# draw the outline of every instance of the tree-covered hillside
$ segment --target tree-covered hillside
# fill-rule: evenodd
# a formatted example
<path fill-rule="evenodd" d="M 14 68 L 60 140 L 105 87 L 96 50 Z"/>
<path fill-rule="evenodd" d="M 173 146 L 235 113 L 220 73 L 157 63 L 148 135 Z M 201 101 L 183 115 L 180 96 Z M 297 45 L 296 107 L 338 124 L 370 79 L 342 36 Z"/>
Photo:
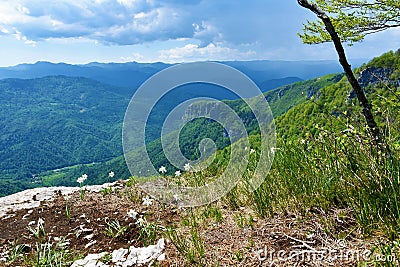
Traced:
<path fill-rule="evenodd" d="M 228 136 L 224 132 L 219 124 L 207 119 L 200 119 L 190 120 L 198 115 L 199 110 L 205 107 L 213 113 L 214 102 L 196 102 L 189 108 L 184 119 L 188 121 L 180 134 L 180 147 L 184 155 L 191 160 L 197 159 L 200 155 L 199 146 L 200 142 L 205 138 L 211 138 L 216 144 L 217 149 L 221 150 L 230 144 Z M 305 102 L 311 97 L 318 93 L 320 89 L 333 84 L 340 80 L 344 76 L 341 74 L 334 74 L 281 87 L 266 93 L 265 96 L 275 117 L 277 117 L 283 114 L 294 106 Z M 108 162 L 91 165 L 80 165 L 73 168 L 55 172 L 53 171 L 42 173 L 41 176 L 44 181 L 44 185 L 72 185 L 76 184 L 75 177 L 79 177 L 83 173 L 87 173 L 92 179 L 87 182 L 94 183 L 101 183 L 105 181 L 109 181 L 108 172 L 113 171 L 117 173 L 116 178 L 126 178 L 130 176 L 130 173 L 126 166 L 124 157 L 122 156 Z M 249 134 L 256 134 L 258 131 L 257 124 L 252 113 L 243 100 L 239 100 L 223 101 L 232 108 L 239 116 L 243 121 Z M 163 152 L 160 138 L 148 143 L 146 148 L 154 166 L 166 166 L 170 174 L 177 169 L 170 165 Z M 141 169 L 142 162 L 136 162 L 137 169 Z M 135 153 L 144 153 L 143 148 L 139 148 Z M 135 173 L 135 175 L 146 175 L 142 173 Z M 221 155 L 228 155 L 224 151 Z M 157 119 L 162 122 L 162 117 Z"/>
<path fill-rule="evenodd" d="M 26 80 L 8 79 L 0 81 L 0 127 L 1 131 L 0 142 L 0 181 L 4 185 L 0 187 L 2 194 L 14 191 L 18 188 L 10 188 L 6 181 L 20 180 L 24 184 L 22 188 L 28 186 L 31 179 L 44 170 L 54 169 L 86 162 L 103 161 L 122 155 L 120 131 L 123 117 L 123 111 L 130 99 L 115 93 L 119 89 L 87 79 L 56 76 L 38 79 Z"/>
<path fill-rule="evenodd" d="M 278 129 L 282 136 L 286 138 L 303 136 L 308 133 L 313 134 L 318 133 L 320 129 L 324 127 L 339 131 L 347 128 L 346 122 L 351 121 L 360 125 L 366 122 L 360 113 L 361 109 L 355 94 L 352 90 L 345 77 L 336 83 L 325 87 L 313 98 L 306 102 L 296 106 L 290 110 L 286 115 L 277 118 L 277 122 L 280 126 Z M 374 59 L 356 70 L 357 77 L 360 84 L 365 91 L 373 106 L 373 110 L 381 128 L 386 132 L 388 124 L 399 120 L 399 93 L 397 89 L 400 83 L 400 50 L 394 52 L 392 51 Z"/>
<path fill-rule="evenodd" d="M 0 82 L 2 136 L 0 142 L 1 172 L 2 194 L 8 194 L 31 186 L 68 185 L 76 185 L 76 178 L 83 173 L 89 174 L 91 183 L 101 183 L 109 180 L 108 172 L 113 171 L 117 174 L 114 179 L 128 178 L 130 174 L 124 162 L 121 145 L 121 129 L 124 112 L 129 99 L 122 94 L 119 88 L 109 86 L 87 79 L 58 76 L 28 80 L 8 79 Z M 361 122 L 363 117 L 354 115 L 360 111 L 357 102 L 342 74 L 333 74 L 284 86 L 265 93 L 276 121 L 278 136 L 287 140 L 300 138 L 318 133 L 321 127 L 329 127 L 333 130 L 346 130 L 346 121 L 355 116 Z M 357 69 L 356 73 L 372 101 L 382 126 L 386 123 L 388 118 L 393 121 L 398 115 L 393 115 L 398 98 L 384 81 L 398 86 L 399 52 L 390 52 Z M 215 141 L 219 150 L 229 145 L 229 140 L 217 124 L 206 119 L 196 119 L 187 124 L 181 134 L 181 148 L 183 153 L 193 160 L 199 155 L 198 146 L 201 140 L 207 137 Z M 148 139 L 147 150 L 155 166 L 166 165 L 171 172 L 174 170 L 163 155 L 160 141 L 157 137 L 161 123 L 170 107 L 172 100 L 182 100 L 198 95 L 204 88 L 185 95 L 178 90 L 159 104 L 158 110 L 150 120 L 150 135 Z M 257 127 L 253 115 L 242 100 L 224 101 L 235 110 L 244 122 L 249 134 L 257 134 Z M 205 103 L 194 103 L 186 115 L 196 117 L 196 110 Z M 216 90 L 210 88 L 208 93 Z"/>
<path fill-rule="evenodd" d="M 281 140 L 297 140 L 318 134 L 324 128 L 336 131 L 348 130 L 348 122 L 363 124 L 363 120 L 357 100 L 354 95 L 343 74 L 333 74 L 280 87 L 265 94 L 275 118 L 276 128 L 278 136 Z M 389 88 L 390 84 L 399 87 L 399 51 L 387 53 L 362 66 L 356 70 L 359 79 L 372 101 L 381 125 L 384 130 L 388 119 L 398 121 L 398 93 Z M 199 155 L 198 146 L 203 138 L 213 136 L 218 148 L 222 148 L 229 144 L 228 138 L 221 139 L 221 135 L 216 137 L 214 131 L 218 128 L 217 124 L 207 120 L 195 120 L 188 123 L 181 133 L 181 150 L 186 155 Z M 257 134 L 257 129 L 254 117 L 243 101 L 239 100 L 224 101 L 237 112 L 245 124 L 249 134 Z M 122 156 L 119 160 L 114 160 L 112 164 L 99 164 L 95 167 L 81 166 L 79 171 L 97 173 L 105 180 L 108 169 L 117 169 L 125 176 L 130 174 L 123 163 L 124 159 Z M 160 140 L 156 140 L 147 145 L 147 150 L 155 166 L 168 166 L 171 173 L 175 170 L 163 155 Z M 196 117 L 197 111 L 207 105 L 214 105 L 211 103 L 198 102 L 193 104 L 187 113 L 187 118 Z M 212 111 L 212 106 L 206 108 Z"/>

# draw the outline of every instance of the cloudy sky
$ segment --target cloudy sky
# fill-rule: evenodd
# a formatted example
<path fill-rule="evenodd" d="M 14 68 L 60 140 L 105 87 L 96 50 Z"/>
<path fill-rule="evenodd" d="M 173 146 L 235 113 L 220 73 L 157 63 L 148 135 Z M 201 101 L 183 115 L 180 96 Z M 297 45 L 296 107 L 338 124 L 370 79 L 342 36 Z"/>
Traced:
<path fill-rule="evenodd" d="M 299 60 L 310 59 L 337 59 L 331 44 L 311 46 L 302 44 L 296 33 L 301 31 L 302 23 L 309 19 L 314 19 L 314 15 L 297 5 L 297 0 L 0 0 L 0 66 L 8 66 L 26 62 L 31 63 L 41 61 L 76 63 L 101 62 L 124 62 L 128 61 L 149 62 L 161 61 L 166 62 L 184 62 L 200 60 L 243 60 L 266 59 Z M 400 28 L 369 36 L 363 43 L 347 48 L 349 58 L 370 58 L 386 51 L 400 48 Z"/>

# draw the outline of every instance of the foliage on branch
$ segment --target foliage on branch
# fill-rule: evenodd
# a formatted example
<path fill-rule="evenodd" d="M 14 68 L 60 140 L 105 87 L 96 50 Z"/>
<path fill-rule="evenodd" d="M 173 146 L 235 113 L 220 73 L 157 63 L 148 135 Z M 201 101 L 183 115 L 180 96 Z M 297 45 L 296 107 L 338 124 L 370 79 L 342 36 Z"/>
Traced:
<path fill-rule="evenodd" d="M 347 42 L 351 45 L 364 39 L 366 35 L 382 31 L 391 28 L 400 27 L 400 1 L 396 0 L 331 0 L 327 1 L 323 0 L 315 0 L 314 2 L 330 17 L 333 25 L 338 33 L 340 38 L 343 42 Z M 324 23 L 320 20 L 316 21 L 308 21 L 303 26 L 303 33 L 299 34 L 305 44 L 317 44 L 331 41 L 331 37 L 325 29 Z"/>

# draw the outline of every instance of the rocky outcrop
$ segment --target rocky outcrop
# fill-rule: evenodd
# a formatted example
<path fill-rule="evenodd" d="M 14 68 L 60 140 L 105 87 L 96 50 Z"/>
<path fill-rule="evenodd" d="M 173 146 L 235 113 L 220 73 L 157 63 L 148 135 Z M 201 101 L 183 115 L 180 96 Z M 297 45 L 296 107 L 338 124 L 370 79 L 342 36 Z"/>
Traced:
<path fill-rule="evenodd" d="M 41 202 L 46 200 L 50 200 L 55 198 L 57 194 L 69 195 L 82 189 L 79 187 L 47 187 L 30 189 L 0 198 L 0 218 L 6 216 L 10 212 L 25 209 L 30 209 L 34 208 L 39 207 Z M 85 190 L 92 192 L 100 192 L 102 189 L 112 187 L 118 187 L 117 182 L 112 183 L 108 183 L 101 185 L 97 185 L 85 186 Z"/>
<path fill-rule="evenodd" d="M 225 108 L 225 104 L 222 103 L 217 101 L 200 101 L 190 105 L 185 112 L 183 119 L 184 122 L 187 122 L 194 118 L 203 117 L 207 117 L 216 118 L 220 117 L 221 112 L 225 111 L 224 106 Z"/>
<path fill-rule="evenodd" d="M 396 87 L 400 87 L 400 79 L 395 80 L 391 79 L 391 75 L 393 74 L 393 70 L 391 69 L 380 67 L 367 67 L 359 73 L 358 77 L 358 81 L 360 85 L 363 89 L 370 85 L 376 85 L 380 83 L 384 83 Z M 357 97 L 355 90 L 351 90 L 347 98 L 349 100 L 353 99 Z"/>
<path fill-rule="evenodd" d="M 374 85 L 380 83 L 390 83 L 394 82 L 390 79 L 390 75 L 394 72 L 390 69 L 379 67 L 368 67 L 360 72 L 358 79 L 359 84 L 364 88 L 365 87 L 371 84 Z"/>
<path fill-rule="evenodd" d="M 241 125 L 238 125 L 236 114 L 240 117 L 241 123 L 246 125 L 255 119 L 255 117 L 253 113 L 249 111 L 247 112 L 234 110 L 232 113 L 233 108 L 231 109 L 226 103 L 219 101 L 200 101 L 192 104 L 186 110 L 183 118 L 183 122 L 185 123 L 196 118 L 203 118 L 201 117 L 209 118 L 228 127 L 224 129 L 224 137 L 230 137 L 234 140 L 243 137 L 244 133 L 242 131 Z"/>

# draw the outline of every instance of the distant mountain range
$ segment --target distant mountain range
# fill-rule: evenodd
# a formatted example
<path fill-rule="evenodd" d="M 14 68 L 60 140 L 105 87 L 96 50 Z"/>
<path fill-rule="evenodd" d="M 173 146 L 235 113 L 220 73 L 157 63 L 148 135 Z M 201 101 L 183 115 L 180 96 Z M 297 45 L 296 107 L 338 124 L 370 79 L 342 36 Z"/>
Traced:
<path fill-rule="evenodd" d="M 33 64 L 22 64 L 11 67 L 4 67 L 0 68 L 0 79 L 9 78 L 15 78 L 28 79 L 59 75 L 74 77 L 83 77 L 92 79 L 107 84 L 119 87 L 130 88 L 130 90 L 125 93 L 130 96 L 144 81 L 159 71 L 171 66 L 171 64 L 161 63 L 139 63 L 135 62 L 125 63 L 91 63 L 83 65 L 74 65 L 62 63 L 38 62 Z M 332 73 L 341 72 L 341 68 L 337 61 L 330 60 L 320 61 L 273 61 L 264 60 L 260 61 L 234 61 L 220 62 L 239 70 L 251 78 L 264 92 L 283 85 L 302 80 L 306 80 Z M 364 60 L 353 60 L 354 67 L 362 64 Z"/>

